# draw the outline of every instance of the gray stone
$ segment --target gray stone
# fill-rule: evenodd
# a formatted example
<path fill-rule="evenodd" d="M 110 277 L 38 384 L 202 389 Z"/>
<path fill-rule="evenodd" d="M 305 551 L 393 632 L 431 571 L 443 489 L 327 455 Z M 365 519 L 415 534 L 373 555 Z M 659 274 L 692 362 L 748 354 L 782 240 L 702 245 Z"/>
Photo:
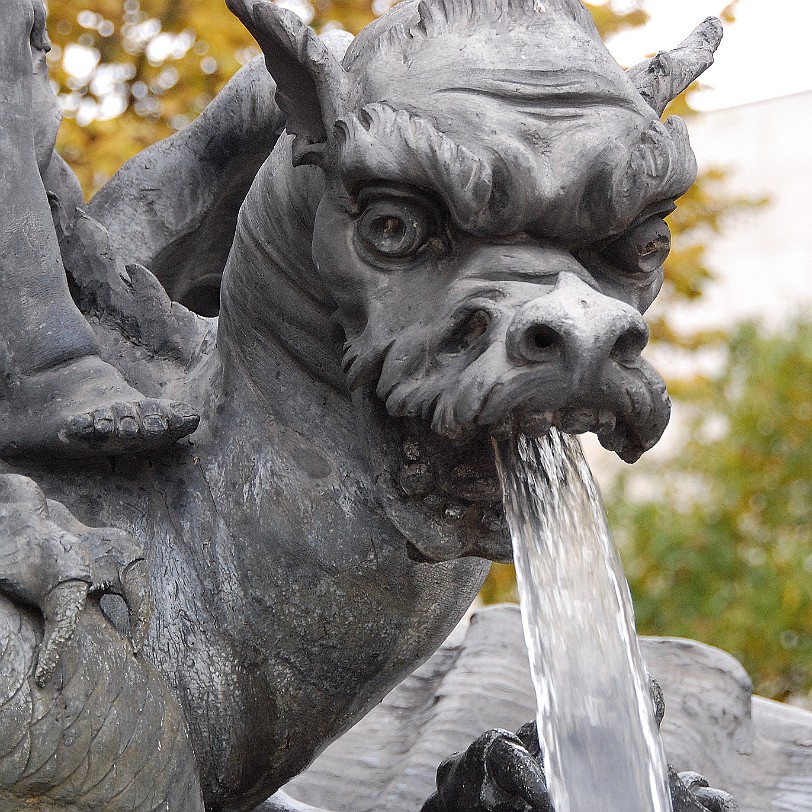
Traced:
<path fill-rule="evenodd" d="M 465 750 L 484 730 L 496 728 L 515 730 L 535 715 L 535 702 L 518 606 L 499 606 L 476 612 L 469 626 L 463 623 L 431 658 L 389 694 L 378 707 L 328 749 L 304 773 L 285 786 L 282 797 L 337 812 L 405 812 L 418 809 L 433 790 L 437 765 L 451 753 Z M 809 812 L 812 808 L 812 713 L 751 695 L 750 681 L 739 663 L 723 652 L 693 641 L 661 638 L 640 638 L 646 666 L 662 687 L 667 708 L 661 729 L 669 761 L 680 771 L 697 770 L 713 785 L 733 791 L 742 812 Z"/>

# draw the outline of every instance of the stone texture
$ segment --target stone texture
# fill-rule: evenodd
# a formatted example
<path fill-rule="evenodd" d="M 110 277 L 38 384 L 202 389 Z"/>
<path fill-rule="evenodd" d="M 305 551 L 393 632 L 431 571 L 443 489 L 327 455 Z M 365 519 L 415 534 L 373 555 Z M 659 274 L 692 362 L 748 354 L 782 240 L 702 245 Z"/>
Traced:
<path fill-rule="evenodd" d="M 390 693 L 376 709 L 328 749 L 305 772 L 284 787 L 284 793 L 298 801 L 335 812 L 414 812 L 433 791 L 436 767 L 448 755 L 465 749 L 483 731 L 492 728 L 515 730 L 535 716 L 535 704 L 518 606 L 500 606 L 476 612 L 468 629 L 461 625 L 430 660 Z M 809 812 L 812 808 L 812 713 L 751 695 L 751 683 L 739 663 L 723 652 L 693 641 L 658 638 L 640 638 L 647 667 L 663 688 L 666 706 L 662 732 L 669 761 L 676 769 L 700 772 L 712 785 L 732 793 L 743 812 Z"/>

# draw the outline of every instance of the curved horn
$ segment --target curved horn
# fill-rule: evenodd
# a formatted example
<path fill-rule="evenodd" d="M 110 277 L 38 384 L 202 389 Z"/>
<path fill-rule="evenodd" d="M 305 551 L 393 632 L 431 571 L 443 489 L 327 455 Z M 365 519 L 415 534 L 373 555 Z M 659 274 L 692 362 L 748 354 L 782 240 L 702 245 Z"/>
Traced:
<path fill-rule="evenodd" d="M 627 74 L 643 98 L 660 116 L 663 112 L 667 104 L 683 91 L 713 63 L 714 54 L 723 37 L 723 29 L 721 21 L 714 17 L 709 17 L 695 29 L 693 33 L 674 50 L 666 52 L 660 52 L 656 56 L 628 69 Z"/>

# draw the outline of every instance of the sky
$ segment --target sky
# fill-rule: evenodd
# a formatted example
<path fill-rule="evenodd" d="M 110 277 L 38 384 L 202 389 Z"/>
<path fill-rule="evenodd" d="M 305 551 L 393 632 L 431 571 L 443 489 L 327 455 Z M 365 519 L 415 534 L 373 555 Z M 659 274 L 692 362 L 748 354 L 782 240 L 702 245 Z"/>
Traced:
<path fill-rule="evenodd" d="M 715 109 L 740 105 L 749 102 L 812 90 L 812 64 L 809 60 L 810 36 L 812 29 L 812 2 L 808 0 L 740 0 L 736 8 L 737 21 L 726 29 L 725 38 L 717 54 L 715 65 L 702 80 L 709 90 L 694 96 L 693 103 L 698 109 Z M 608 46 L 621 64 L 631 65 L 659 50 L 673 48 L 700 22 L 708 16 L 720 14 L 729 0 L 644 0 L 643 6 L 652 18 L 647 26 L 618 35 Z"/>

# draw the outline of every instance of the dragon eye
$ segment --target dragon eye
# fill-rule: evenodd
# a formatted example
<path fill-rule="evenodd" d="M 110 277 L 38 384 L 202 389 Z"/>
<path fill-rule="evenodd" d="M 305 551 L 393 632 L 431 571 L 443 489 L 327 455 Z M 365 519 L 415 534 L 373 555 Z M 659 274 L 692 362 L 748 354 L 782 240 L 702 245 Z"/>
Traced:
<path fill-rule="evenodd" d="M 395 199 L 378 199 L 371 202 L 364 210 L 356 225 L 356 233 L 365 246 L 387 259 L 405 259 L 414 257 L 432 237 L 435 231 L 433 219 L 428 211 L 416 201 Z"/>
<path fill-rule="evenodd" d="M 607 258 L 623 272 L 632 275 L 650 275 L 662 267 L 670 251 L 671 239 L 669 227 L 661 217 L 655 216 L 644 220 L 627 233 L 612 241 L 603 251 Z"/>

